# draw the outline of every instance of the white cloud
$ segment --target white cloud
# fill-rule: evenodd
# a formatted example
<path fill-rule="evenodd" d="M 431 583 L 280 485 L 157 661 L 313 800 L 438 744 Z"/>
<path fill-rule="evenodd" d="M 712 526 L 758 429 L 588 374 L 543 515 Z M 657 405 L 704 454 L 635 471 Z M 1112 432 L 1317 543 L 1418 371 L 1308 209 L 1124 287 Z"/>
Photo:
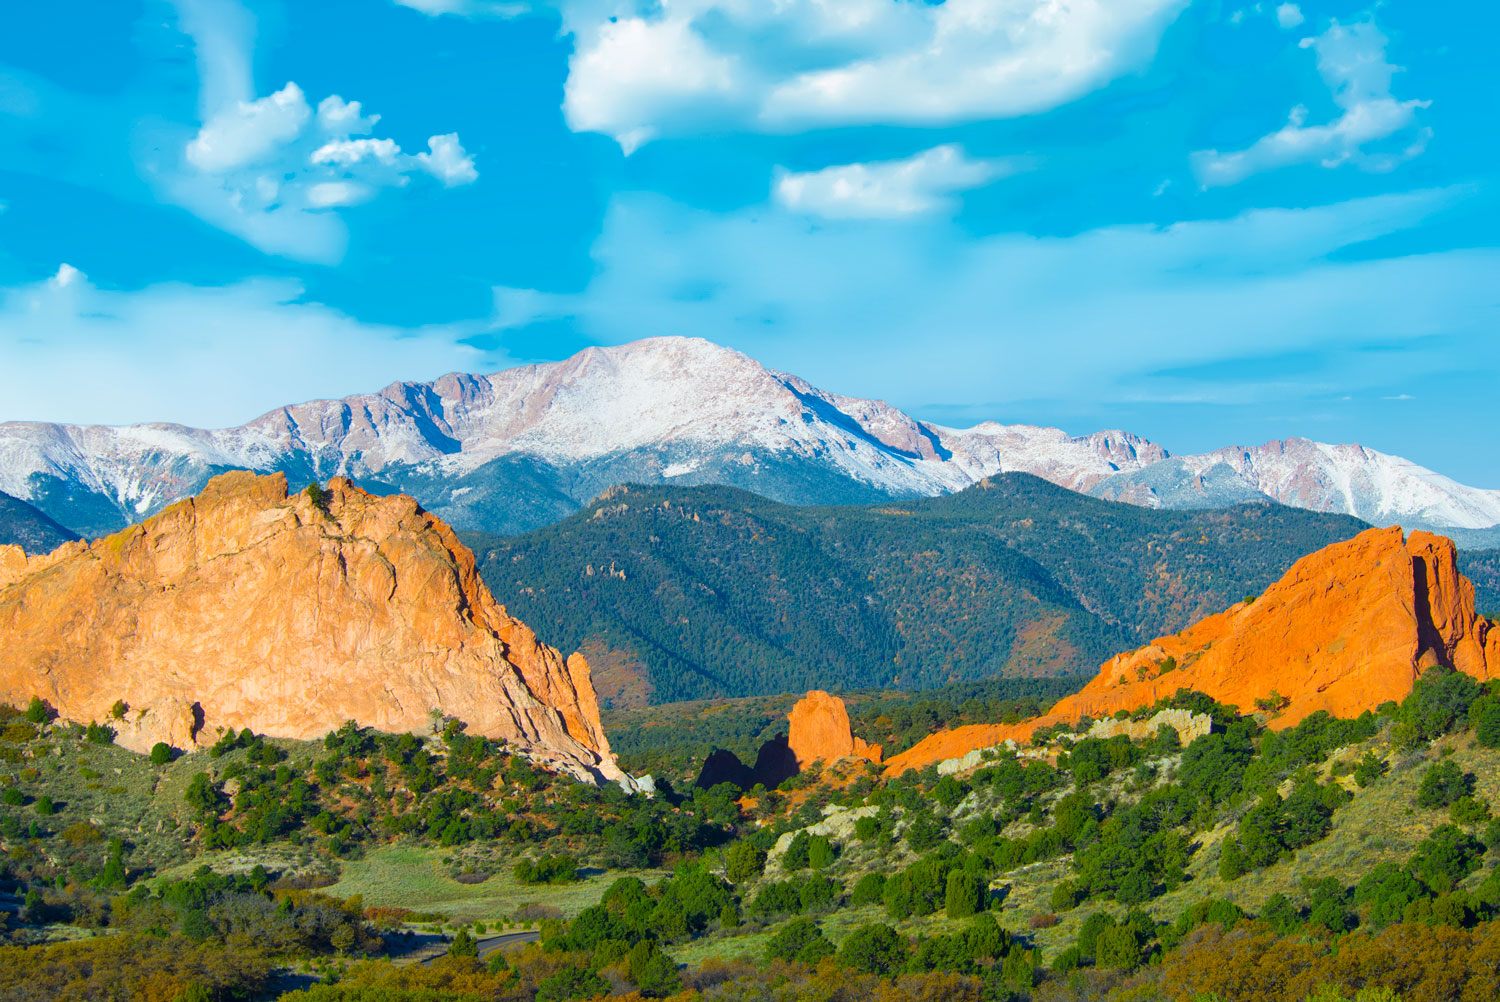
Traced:
<path fill-rule="evenodd" d="M 180 28 L 193 34 L 206 101 L 211 93 L 224 103 L 204 109 L 201 128 L 180 146 L 183 160 L 148 164 L 145 173 L 157 181 L 165 197 L 266 252 L 329 264 L 341 259 L 348 235 L 336 210 L 369 201 L 384 189 L 404 187 L 415 174 L 431 174 L 447 187 L 473 183 L 479 176 L 472 157 L 464 150 L 456 133 L 432 136 L 428 152 L 407 155 L 393 139 L 370 137 L 381 116 L 366 113 L 360 102 L 329 94 L 313 108 L 295 81 L 264 97 L 252 97 L 246 53 L 253 28 L 233 6 L 216 0 L 180 0 Z M 171 148 L 171 141 L 151 144 Z"/>
<path fill-rule="evenodd" d="M 1368 170 L 1388 170 L 1423 151 L 1431 131 L 1418 125 L 1416 112 L 1431 103 L 1424 100 L 1398 101 L 1391 93 L 1392 78 L 1397 69 L 1385 59 L 1386 38 L 1370 19 L 1347 26 L 1334 22 L 1323 34 L 1302 41 L 1300 46 L 1316 50 L 1319 71 L 1342 114 L 1326 124 L 1306 125 L 1308 110 L 1300 104 L 1289 113 L 1287 124 L 1241 151 L 1225 152 L 1210 150 L 1195 152 L 1190 160 L 1203 186 L 1233 185 L 1256 173 L 1293 164 L 1315 162 L 1326 168 L 1352 163 Z M 1374 152 L 1365 148 L 1378 143 Z"/>
<path fill-rule="evenodd" d="M 311 154 L 309 161 L 313 164 L 328 164 L 349 167 L 368 159 L 374 159 L 386 164 L 394 164 L 401 151 L 399 146 L 391 139 L 337 139 L 320 146 Z"/>
<path fill-rule="evenodd" d="M 1277 7 L 1275 11 L 1278 24 L 1282 29 L 1291 29 L 1303 23 L 1305 18 L 1299 6 L 1293 3 L 1283 3 Z"/>
<path fill-rule="evenodd" d="M 60 264 L 57 272 L 47 281 L 50 287 L 56 289 L 63 289 L 82 281 L 86 281 L 86 276 L 75 267 L 65 262 Z"/>
<path fill-rule="evenodd" d="M 968 159 L 960 147 L 949 143 L 901 160 L 841 165 L 801 174 L 779 169 L 774 192 L 777 202 L 793 211 L 835 218 L 895 218 L 929 213 L 952 205 L 949 194 L 981 185 L 1006 169 L 1001 163 Z"/>
<path fill-rule="evenodd" d="M 361 102 L 357 101 L 346 102 L 339 95 L 329 95 L 318 104 L 317 114 L 320 127 L 329 134 L 362 135 L 370 133 L 381 118 L 377 113 L 364 117 Z"/>
<path fill-rule="evenodd" d="M 353 205 L 366 201 L 375 194 L 375 190 L 367 186 L 344 181 L 330 181 L 313 184 L 307 189 L 306 201 L 310 208 L 329 208 Z"/>
<path fill-rule="evenodd" d="M 629 16 L 601 25 L 591 45 L 573 56 L 566 92 L 565 110 L 571 127 L 577 131 L 595 131 L 613 135 L 627 154 L 656 135 L 658 128 L 653 120 L 665 115 L 684 114 L 701 105 L 733 104 L 743 85 L 734 59 L 716 51 L 685 21 L 666 18 L 659 21 Z"/>
<path fill-rule="evenodd" d="M 665 0 L 644 12 L 626 0 L 557 0 L 575 44 L 563 105 L 571 128 L 611 135 L 628 151 L 656 136 L 726 126 L 779 132 L 851 124 L 936 124 L 1008 117 L 1044 110 L 1082 96 L 1149 58 L 1163 30 L 1186 4 L 1186 0 L 952 0 L 940 4 L 881 0 Z"/>
<path fill-rule="evenodd" d="M 431 136 L 428 141 L 429 152 L 416 154 L 415 159 L 422 167 L 447 186 L 453 186 L 471 183 L 479 177 L 472 158 L 468 155 L 460 143 L 456 133 Z"/>
<path fill-rule="evenodd" d="M 266 97 L 250 102 L 239 101 L 221 110 L 204 123 L 196 137 L 187 145 L 186 156 L 189 163 L 203 171 L 220 173 L 263 162 L 277 154 L 282 146 L 293 141 L 301 134 L 312 114 L 301 89 L 289 81 L 282 89 Z"/>
<path fill-rule="evenodd" d="M 363 323 L 321 304 L 307 300 L 297 282 L 256 278 L 225 286 L 204 287 L 170 283 L 128 292 L 95 288 L 80 271 L 64 263 L 53 278 L 0 291 L 0 397 L 6 400 L 6 419 L 111 423 L 168 420 L 208 427 L 234 425 L 289 402 L 375 389 L 397 379 L 432 378 L 449 371 L 472 371 L 494 361 L 457 340 L 475 333 L 484 323 L 406 329 Z"/>

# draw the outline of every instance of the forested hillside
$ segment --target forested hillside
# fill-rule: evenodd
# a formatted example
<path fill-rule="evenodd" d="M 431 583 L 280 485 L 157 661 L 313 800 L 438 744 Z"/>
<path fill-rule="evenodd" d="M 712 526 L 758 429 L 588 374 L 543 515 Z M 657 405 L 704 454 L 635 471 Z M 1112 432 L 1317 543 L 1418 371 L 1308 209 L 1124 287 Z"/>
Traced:
<path fill-rule="evenodd" d="M 1491 550 L 1459 553 L 1459 569 L 1474 583 L 1476 590 L 1476 605 L 1478 610 L 1493 617 L 1500 616 L 1500 550 Z"/>
<path fill-rule="evenodd" d="M 1364 528 L 1354 519 L 1262 504 L 1213 511 L 1159 512 L 1085 497 L 1027 474 L 1007 474 L 955 495 L 874 505 L 790 507 L 730 488 L 626 487 L 609 491 L 583 511 L 555 525 L 513 538 L 470 536 L 487 583 L 513 614 L 547 626 L 547 642 L 588 654 L 603 698 L 617 705 L 798 691 L 816 687 L 840 691 L 876 687 L 922 688 L 981 678 L 1088 674 L 1107 656 L 1178 628 L 1267 586 L 1300 556 Z"/>
<path fill-rule="evenodd" d="M 65 542 L 78 538 L 76 534 L 59 524 L 31 505 L 0 491 L 0 544 L 18 545 L 29 554 L 46 553 Z"/>

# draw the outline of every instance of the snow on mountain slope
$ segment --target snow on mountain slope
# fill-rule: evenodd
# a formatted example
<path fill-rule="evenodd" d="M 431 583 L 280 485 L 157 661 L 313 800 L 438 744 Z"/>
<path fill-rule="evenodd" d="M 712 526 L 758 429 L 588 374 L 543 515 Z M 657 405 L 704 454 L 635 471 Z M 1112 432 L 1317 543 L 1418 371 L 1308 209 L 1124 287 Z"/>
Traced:
<path fill-rule="evenodd" d="M 1478 526 L 1500 522 L 1500 492 L 1473 490 L 1399 459 L 1353 446 L 1325 446 L 1299 440 L 1176 458 L 1147 440 L 1116 430 L 1075 438 L 1057 429 L 989 422 L 961 430 L 918 421 L 886 403 L 834 394 L 702 339 L 665 337 L 583 351 L 561 362 L 518 367 L 490 375 L 449 374 L 429 383 L 395 383 L 376 393 L 284 406 L 237 428 L 204 430 L 164 424 L 117 427 L 0 423 L 0 490 L 29 501 L 65 525 L 96 532 L 140 518 L 195 490 L 222 469 L 282 470 L 304 480 L 340 474 L 409 491 L 453 521 L 477 528 L 536 524 L 560 505 L 580 504 L 610 478 L 734 483 L 792 502 L 826 500 L 832 483 L 887 496 L 930 495 L 958 490 L 998 472 L 1031 472 L 1066 487 L 1155 507 L 1199 507 L 1267 496 L 1293 505 L 1389 522 L 1410 519 L 1433 525 Z M 507 519 L 496 508 L 514 504 L 528 513 Z"/>
<path fill-rule="evenodd" d="M 1348 513 L 1379 526 L 1401 522 L 1476 529 L 1500 524 L 1500 491 L 1472 489 L 1407 460 L 1352 444 L 1332 445 L 1294 438 L 1271 442 L 1252 449 L 1227 448 L 1187 459 L 1201 472 L 1222 463 L 1256 486 L 1262 493 L 1288 506 Z"/>

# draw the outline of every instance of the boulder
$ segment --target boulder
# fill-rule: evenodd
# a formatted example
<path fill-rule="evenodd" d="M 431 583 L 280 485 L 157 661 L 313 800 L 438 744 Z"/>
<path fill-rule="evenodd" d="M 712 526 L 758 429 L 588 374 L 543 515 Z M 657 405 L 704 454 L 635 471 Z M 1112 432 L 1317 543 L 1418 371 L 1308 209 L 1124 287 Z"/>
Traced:
<path fill-rule="evenodd" d="M 742 763 L 734 753 L 725 749 L 716 749 L 707 757 L 696 782 L 697 787 L 710 788 L 720 782 L 732 782 L 747 791 L 757 783 L 773 790 L 787 779 L 800 773 L 816 762 L 832 763 L 847 758 L 858 758 L 880 763 L 882 749 L 853 736 L 846 706 L 841 698 L 819 690 L 812 690 L 796 703 L 788 715 L 788 734 L 777 736 L 761 745 L 753 768 Z"/>

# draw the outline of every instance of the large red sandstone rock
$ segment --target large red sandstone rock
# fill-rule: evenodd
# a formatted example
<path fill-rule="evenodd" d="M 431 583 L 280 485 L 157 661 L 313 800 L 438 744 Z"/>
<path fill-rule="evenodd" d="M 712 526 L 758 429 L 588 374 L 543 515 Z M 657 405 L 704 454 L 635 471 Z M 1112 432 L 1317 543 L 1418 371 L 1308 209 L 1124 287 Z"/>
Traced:
<path fill-rule="evenodd" d="M 1420 671 L 1435 664 L 1448 665 L 1483 680 L 1500 673 L 1500 631 L 1475 613 L 1474 588 L 1457 570 L 1454 544 L 1446 538 L 1418 531 L 1405 540 L 1399 527 L 1372 529 L 1303 558 L 1260 597 L 1205 619 L 1182 632 L 1107 661 L 1084 690 L 1057 703 L 1048 715 L 1014 725 L 976 725 L 938 733 L 890 760 L 887 772 L 894 775 L 1011 739 L 1023 740 L 1039 727 L 1148 706 L 1182 688 L 1196 689 L 1248 713 L 1274 694 L 1286 702 L 1270 726 L 1286 727 L 1321 709 L 1345 718 L 1407 695 Z"/>
<path fill-rule="evenodd" d="M 882 748 L 853 736 L 846 707 L 842 699 L 820 690 L 811 690 L 788 713 L 789 731 L 766 742 L 759 749 L 754 767 L 746 766 L 732 751 L 716 748 L 705 761 L 695 785 L 708 789 L 720 782 L 731 782 L 745 790 L 758 783 L 771 790 L 820 760 L 828 765 L 845 758 L 860 758 L 877 763 L 881 760 Z"/>
<path fill-rule="evenodd" d="M 591 780 L 621 777 L 601 727 L 588 665 L 579 654 L 565 659 L 499 605 L 478 576 L 473 557 L 446 525 L 405 496 L 373 497 L 339 477 L 330 483 L 324 512 L 303 493 L 288 499 L 286 477 L 236 472 L 217 477 L 202 492 L 121 533 L 27 559 L 14 546 L 0 548 L 0 699 L 21 703 L 39 694 L 69 720 L 103 720 L 116 699 L 130 706 L 118 740 L 139 751 L 162 739 L 181 748 L 213 740 L 218 728 L 248 728 L 272 736 L 313 739 L 350 720 L 391 732 L 426 728 L 434 708 L 465 720 L 472 732 L 502 739 L 543 764 Z"/>
<path fill-rule="evenodd" d="M 840 759 L 851 757 L 863 758 L 878 763 L 881 757 L 881 746 L 872 746 L 853 735 L 846 707 L 842 699 L 820 690 L 811 690 L 795 705 L 788 715 L 789 727 L 787 742 L 800 770 L 817 761 L 832 763 Z"/>

